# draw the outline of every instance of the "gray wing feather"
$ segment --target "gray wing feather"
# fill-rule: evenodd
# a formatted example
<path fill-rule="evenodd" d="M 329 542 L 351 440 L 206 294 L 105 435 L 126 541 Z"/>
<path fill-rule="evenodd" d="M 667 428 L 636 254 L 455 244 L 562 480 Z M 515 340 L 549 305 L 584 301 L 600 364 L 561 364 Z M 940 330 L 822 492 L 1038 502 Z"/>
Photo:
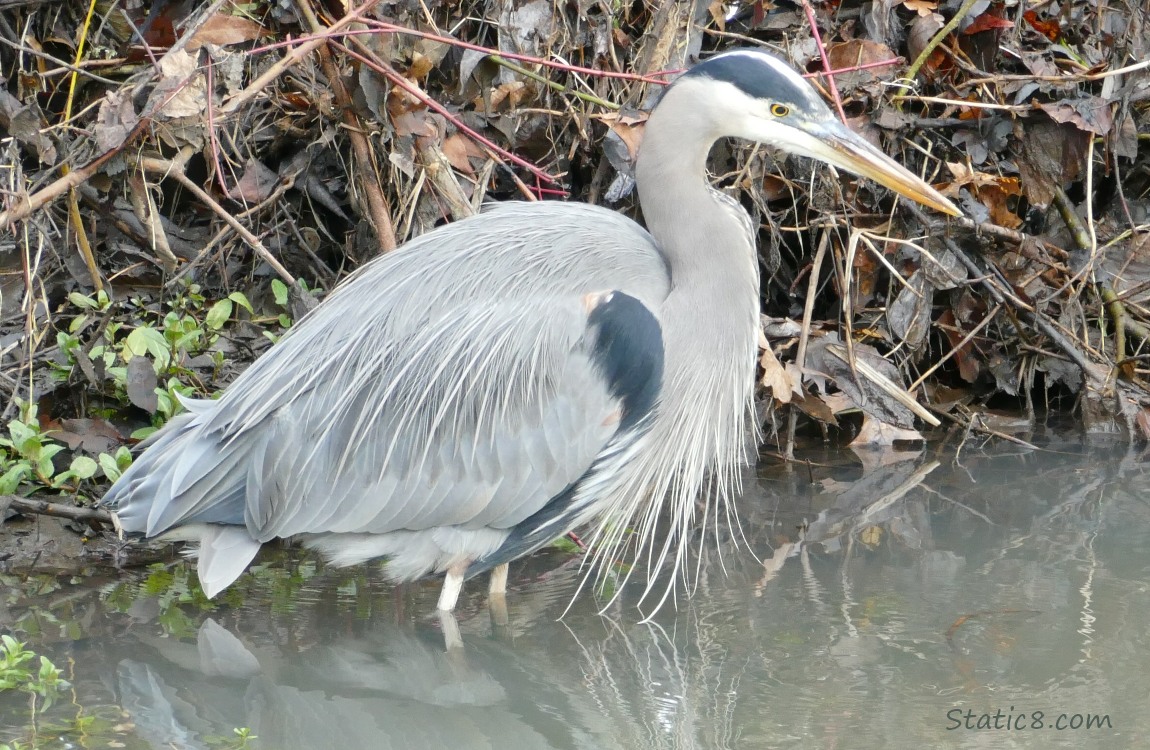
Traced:
<path fill-rule="evenodd" d="M 147 523 L 124 526 L 153 535 L 185 522 L 242 523 L 256 540 L 318 532 L 379 533 L 447 526 L 508 528 L 533 514 L 583 473 L 615 432 L 609 417 L 618 406 L 584 349 L 587 324 L 582 295 L 616 288 L 637 298 L 653 312 L 668 291 L 669 279 L 663 258 L 642 228 L 612 212 L 587 206 L 514 204 L 440 230 L 364 267 L 237 380 L 218 402 L 189 402 L 189 412 L 155 439 L 167 449 L 146 451 L 107 498 L 122 517 L 140 516 L 146 503 Z"/>

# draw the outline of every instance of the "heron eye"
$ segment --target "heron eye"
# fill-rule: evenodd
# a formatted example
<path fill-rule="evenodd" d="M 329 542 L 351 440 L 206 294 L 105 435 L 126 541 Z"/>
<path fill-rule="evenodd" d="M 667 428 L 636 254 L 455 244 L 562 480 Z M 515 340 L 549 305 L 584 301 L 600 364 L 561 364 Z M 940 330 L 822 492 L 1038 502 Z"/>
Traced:
<path fill-rule="evenodd" d="M 784 117 L 788 115 L 791 109 L 785 105 L 776 103 L 771 105 L 770 110 L 771 114 L 777 117 Z"/>

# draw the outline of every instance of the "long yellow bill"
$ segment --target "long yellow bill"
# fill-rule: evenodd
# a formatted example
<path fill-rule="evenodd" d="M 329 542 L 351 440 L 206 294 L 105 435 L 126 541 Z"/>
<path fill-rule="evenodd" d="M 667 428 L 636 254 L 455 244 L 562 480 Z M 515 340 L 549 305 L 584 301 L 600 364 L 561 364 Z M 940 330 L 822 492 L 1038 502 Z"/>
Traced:
<path fill-rule="evenodd" d="M 931 186 L 837 120 L 819 124 L 816 132 L 807 133 L 818 139 L 815 144 L 807 144 L 816 157 L 850 172 L 870 179 L 912 200 L 929 207 L 954 216 L 961 216 L 962 212 L 949 200 Z"/>

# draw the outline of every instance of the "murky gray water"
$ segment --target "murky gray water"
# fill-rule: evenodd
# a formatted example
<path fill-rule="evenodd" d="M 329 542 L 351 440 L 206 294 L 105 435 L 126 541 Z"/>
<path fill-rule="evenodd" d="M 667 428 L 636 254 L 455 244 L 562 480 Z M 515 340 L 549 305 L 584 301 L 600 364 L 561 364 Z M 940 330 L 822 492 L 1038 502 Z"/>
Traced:
<path fill-rule="evenodd" d="M 1143 747 L 1150 736 L 1150 478 L 1141 455 L 1107 439 L 1053 438 L 1036 452 L 1000 440 L 988 445 L 930 446 L 918 453 L 859 455 L 844 450 L 809 455 L 811 467 L 765 462 L 740 501 L 744 534 L 763 564 L 728 540 L 703 555 L 694 596 L 640 624 L 634 584 L 602 616 L 586 594 L 558 621 L 579 581 L 577 568 L 556 552 L 513 566 L 507 626 L 493 626 L 480 585 L 465 593 L 458 619 L 464 648 L 448 652 L 434 607 L 437 583 L 397 591 L 366 571 L 320 572 L 308 558 L 282 556 L 211 605 L 191 592 L 182 565 L 88 579 L 6 577 L 1 623 L 68 671 L 75 690 L 35 717 L 26 700 L 0 693 L 0 740 L 37 741 L 39 747 L 238 748 L 237 727 L 251 730 L 251 748 L 450 748 L 880 748 Z"/>

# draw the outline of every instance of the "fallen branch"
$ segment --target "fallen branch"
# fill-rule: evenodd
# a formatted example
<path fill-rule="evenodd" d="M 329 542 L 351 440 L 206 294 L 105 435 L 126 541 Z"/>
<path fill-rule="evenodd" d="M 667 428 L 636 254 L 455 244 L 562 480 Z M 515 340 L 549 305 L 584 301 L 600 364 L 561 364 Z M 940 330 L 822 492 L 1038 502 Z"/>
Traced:
<path fill-rule="evenodd" d="M 100 508 L 90 508 L 27 498 L 10 495 L 0 496 L 0 508 L 5 507 L 23 514 L 34 515 L 44 515 L 78 521 L 98 521 L 103 523 L 112 524 L 112 514 L 107 510 Z"/>

